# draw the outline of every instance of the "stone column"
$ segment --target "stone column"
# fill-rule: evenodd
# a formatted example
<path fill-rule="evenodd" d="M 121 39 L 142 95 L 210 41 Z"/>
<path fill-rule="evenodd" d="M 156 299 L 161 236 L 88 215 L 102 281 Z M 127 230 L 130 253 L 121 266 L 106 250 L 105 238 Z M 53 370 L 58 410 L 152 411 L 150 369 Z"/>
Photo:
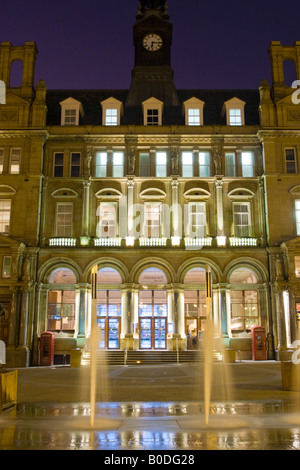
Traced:
<path fill-rule="evenodd" d="M 216 195 L 217 215 L 217 236 L 219 237 L 224 236 L 224 226 L 223 205 L 223 183 L 222 179 L 216 179 L 215 183 L 216 191 Z"/>
<path fill-rule="evenodd" d="M 126 284 L 122 289 L 122 306 L 121 329 L 121 345 L 123 341 L 123 348 L 128 347 L 131 351 L 133 348 L 133 293 L 132 288 L 133 290 L 133 285 Z"/>
<path fill-rule="evenodd" d="M 85 337 L 86 335 L 86 329 L 87 307 L 87 298 L 89 286 L 88 284 L 79 284 L 79 305 L 78 326 L 78 337 Z"/>
<path fill-rule="evenodd" d="M 226 291 L 227 291 L 226 284 L 220 284 L 219 288 L 219 292 L 220 300 L 219 298 L 220 318 L 220 330 L 221 336 L 226 337 L 228 337 L 228 325 L 227 312 Z"/>
<path fill-rule="evenodd" d="M 173 177 L 171 183 L 172 205 L 172 227 L 171 231 L 172 243 L 175 246 L 180 244 L 180 240 L 182 236 L 182 219 L 180 211 L 181 207 L 179 205 L 179 182 L 177 177 Z"/>
<path fill-rule="evenodd" d="M 127 184 L 127 210 L 128 218 L 127 222 L 128 228 L 128 240 L 133 241 L 135 235 L 134 230 L 134 215 L 133 211 L 134 199 L 134 192 L 135 182 L 133 177 L 128 177 Z"/>
<path fill-rule="evenodd" d="M 25 287 L 22 291 L 21 309 L 20 324 L 19 340 L 19 344 L 18 348 L 21 349 L 27 349 L 27 342 L 28 320 L 28 311 L 29 297 L 29 293 L 28 291 Z"/>
<path fill-rule="evenodd" d="M 83 205 L 82 226 L 82 231 L 81 244 L 86 244 L 89 237 L 89 228 L 90 196 L 90 187 L 91 183 L 90 180 L 84 180 L 83 183 Z"/>

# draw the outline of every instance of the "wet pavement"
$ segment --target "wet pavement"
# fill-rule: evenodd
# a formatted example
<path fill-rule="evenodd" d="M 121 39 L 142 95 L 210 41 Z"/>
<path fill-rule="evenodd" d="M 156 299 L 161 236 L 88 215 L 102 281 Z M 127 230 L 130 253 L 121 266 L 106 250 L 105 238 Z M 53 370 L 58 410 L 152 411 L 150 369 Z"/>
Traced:
<path fill-rule="evenodd" d="M 234 396 L 232 400 L 220 400 L 217 391 L 221 390 L 220 383 L 214 386 L 208 424 L 205 420 L 204 405 L 201 389 L 201 374 L 193 365 L 132 367 L 112 367 L 107 370 L 110 400 L 103 401 L 104 392 L 100 383 L 97 390 L 97 405 L 93 427 L 91 424 L 89 397 L 89 368 L 45 368 L 19 369 L 18 374 L 18 405 L 0 414 L 0 450 L 103 450 L 105 456 L 118 451 L 126 451 L 127 456 L 141 450 L 159 452 L 163 455 L 181 452 L 197 462 L 197 450 L 300 450 L 300 415 L 297 410 L 297 392 L 283 392 L 281 386 L 280 363 L 250 364 L 233 364 L 230 386 Z M 148 463 L 140 459 L 140 464 Z M 221 370 L 217 368 L 218 377 Z"/>

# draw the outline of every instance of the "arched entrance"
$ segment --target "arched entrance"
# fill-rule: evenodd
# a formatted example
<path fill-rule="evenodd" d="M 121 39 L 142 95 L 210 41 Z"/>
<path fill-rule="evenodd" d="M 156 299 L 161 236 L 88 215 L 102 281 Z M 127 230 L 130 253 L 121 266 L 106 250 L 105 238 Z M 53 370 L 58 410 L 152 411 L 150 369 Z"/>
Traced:
<path fill-rule="evenodd" d="M 139 292 L 139 303 L 138 307 L 139 311 L 139 323 L 138 327 L 139 331 L 139 345 L 140 349 L 166 349 L 167 345 L 167 319 L 168 315 L 167 300 L 167 289 L 166 291 L 167 278 L 164 272 L 157 268 L 153 267 L 147 269 L 142 272 L 139 278 L 140 289 Z"/>
<path fill-rule="evenodd" d="M 104 349 L 120 349 L 121 311 L 121 288 L 122 280 L 120 275 L 114 268 L 106 267 L 98 270 L 97 283 L 97 323 L 101 333 L 100 340 L 100 347 Z"/>
<path fill-rule="evenodd" d="M 190 350 L 197 349 L 199 341 L 202 333 L 205 329 L 206 323 L 206 305 L 205 282 L 205 269 L 200 267 L 191 269 L 185 276 L 184 281 L 185 288 L 184 297 L 185 330 L 187 338 L 187 349 Z"/>

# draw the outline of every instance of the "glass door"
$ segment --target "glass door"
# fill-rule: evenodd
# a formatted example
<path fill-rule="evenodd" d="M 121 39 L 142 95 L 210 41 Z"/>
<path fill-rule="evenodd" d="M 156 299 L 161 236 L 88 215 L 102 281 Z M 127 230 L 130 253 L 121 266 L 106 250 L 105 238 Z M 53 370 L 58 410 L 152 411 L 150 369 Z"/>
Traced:
<path fill-rule="evenodd" d="M 154 345 L 155 349 L 166 349 L 166 318 L 154 318 Z"/>
<path fill-rule="evenodd" d="M 108 349 L 119 349 L 120 345 L 120 340 L 119 342 L 120 334 L 120 319 L 118 318 L 108 318 Z"/>
<path fill-rule="evenodd" d="M 140 333 L 140 348 L 143 349 L 152 349 L 152 318 L 140 318 L 140 329 L 139 327 Z"/>

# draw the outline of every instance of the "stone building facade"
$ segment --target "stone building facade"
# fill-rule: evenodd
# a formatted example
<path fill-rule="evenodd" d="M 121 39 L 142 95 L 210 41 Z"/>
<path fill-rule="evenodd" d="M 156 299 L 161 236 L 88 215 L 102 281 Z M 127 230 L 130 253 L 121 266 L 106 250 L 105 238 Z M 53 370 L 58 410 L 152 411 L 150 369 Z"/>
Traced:
<path fill-rule="evenodd" d="M 262 82 L 259 90 L 176 90 L 170 61 L 172 30 L 166 2 L 140 2 L 134 30 L 135 61 L 130 90 L 47 90 L 43 79 L 34 87 L 34 66 L 38 51 L 34 42 L 19 47 L 3 42 L 0 49 L 0 78 L 6 85 L 6 104 L 0 104 L 0 255 L 2 262 L 0 298 L 4 313 L 0 318 L 0 338 L 6 342 L 8 364 L 25 366 L 39 364 L 39 338 L 44 331 L 55 332 L 56 355 L 66 354 L 73 347 L 87 348 L 91 325 L 91 268 L 98 264 L 97 322 L 102 333 L 101 345 L 107 349 L 164 350 L 199 348 L 206 322 L 205 270 L 211 268 L 213 284 L 213 316 L 217 335 L 224 344 L 239 350 L 241 358 L 251 358 L 251 326 L 262 326 L 268 334 L 268 359 L 287 357 L 298 332 L 300 305 L 300 143 L 300 109 L 296 101 L 296 89 L 285 83 L 282 71 L 285 59 L 293 59 L 300 77 L 299 42 L 290 48 L 273 41 L 269 48 L 274 83 Z M 10 70 L 15 59 L 23 61 L 23 78 L 20 87 L 10 87 Z"/>

